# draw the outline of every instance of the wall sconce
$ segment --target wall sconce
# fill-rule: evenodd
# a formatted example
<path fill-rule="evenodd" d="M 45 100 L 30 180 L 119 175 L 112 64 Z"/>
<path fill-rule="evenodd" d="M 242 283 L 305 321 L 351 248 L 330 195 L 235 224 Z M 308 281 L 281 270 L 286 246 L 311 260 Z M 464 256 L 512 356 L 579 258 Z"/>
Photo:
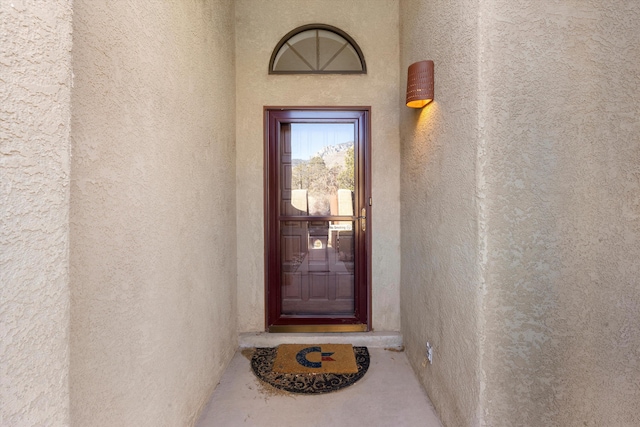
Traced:
<path fill-rule="evenodd" d="M 406 97 L 406 106 L 412 108 L 422 108 L 432 101 L 434 96 L 434 62 L 431 60 L 425 60 L 411 64 L 408 69 L 408 73 Z"/>

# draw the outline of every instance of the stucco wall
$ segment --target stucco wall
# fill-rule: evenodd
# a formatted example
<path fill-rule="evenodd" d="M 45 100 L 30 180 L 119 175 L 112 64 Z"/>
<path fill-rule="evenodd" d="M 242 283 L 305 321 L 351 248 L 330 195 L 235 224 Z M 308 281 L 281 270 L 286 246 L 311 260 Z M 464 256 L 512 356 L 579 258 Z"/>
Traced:
<path fill-rule="evenodd" d="M 484 3 L 482 30 L 484 34 L 483 96 L 487 101 L 486 148 L 481 160 L 486 183 L 487 293 L 484 298 L 486 329 L 484 363 L 486 376 L 485 419 L 486 425 L 605 426 L 640 426 L 638 407 L 640 400 L 640 261 L 640 82 L 639 78 L 640 48 L 640 3 L 627 1 L 561 1 L 535 2 L 496 0 Z"/>
<path fill-rule="evenodd" d="M 218 0 L 203 1 L 139 2 L 78 0 L 74 2 L 74 74 L 72 133 L 73 153 L 71 199 L 71 422 L 79 426 L 178 426 L 191 424 L 236 348 L 235 144 L 234 15 L 233 2 Z"/>
<path fill-rule="evenodd" d="M 640 332 L 637 320 L 640 316 L 640 198 L 640 162 L 638 81 L 640 5 L 630 2 L 514 2 L 499 0 L 480 2 L 478 10 L 473 2 L 439 3 L 406 0 L 401 2 L 402 68 L 417 59 L 436 59 L 436 103 L 418 114 L 402 114 L 402 291 L 403 335 L 411 359 L 445 425 L 638 426 Z M 426 338 L 435 342 L 435 363 L 425 368 L 418 364 Z M 476 296 L 461 291 L 465 284 L 474 285 Z M 465 248 L 476 234 L 475 254 Z M 458 349 L 452 354 L 448 346 L 453 341 Z"/>
<path fill-rule="evenodd" d="M 71 2 L 64 0 L 46 2 L 20 1 L 0 3 L 0 426 L 67 425 L 69 420 L 68 368 L 69 364 L 68 329 L 69 319 L 68 226 L 71 63 Z"/>
<path fill-rule="evenodd" d="M 259 331 L 265 329 L 264 310 L 263 125 L 263 106 L 372 106 L 372 169 L 373 267 L 372 272 L 373 328 L 378 331 L 399 331 L 399 287 L 400 265 L 399 230 L 399 149 L 397 96 L 398 74 L 398 0 L 270 0 L 239 0 L 236 5 L 237 91 L 237 136 L 238 294 L 240 331 Z M 335 26 L 347 32 L 360 46 L 366 59 L 368 75 L 268 75 L 268 65 L 271 53 L 278 41 L 293 28 L 310 23 L 322 23 Z"/>
<path fill-rule="evenodd" d="M 476 149 L 478 141 L 478 62 L 477 1 L 462 0 L 452 1 L 401 0 L 400 5 L 401 27 L 401 45 L 399 98 L 401 147 L 402 276 L 401 293 L 402 330 L 407 354 L 442 420 L 447 426 L 469 426 L 477 423 L 480 389 L 480 298 L 478 221 L 479 217 L 476 195 Z M 424 59 L 435 60 L 435 101 L 421 110 L 410 110 L 404 104 L 408 65 Z M 433 345 L 433 364 L 424 364 L 427 340 Z"/>

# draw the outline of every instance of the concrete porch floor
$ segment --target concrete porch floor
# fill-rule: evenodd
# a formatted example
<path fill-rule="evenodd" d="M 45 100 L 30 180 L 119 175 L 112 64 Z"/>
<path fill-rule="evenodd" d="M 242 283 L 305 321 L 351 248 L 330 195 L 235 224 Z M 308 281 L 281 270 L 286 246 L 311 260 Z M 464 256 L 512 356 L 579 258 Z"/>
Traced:
<path fill-rule="evenodd" d="M 261 382 L 252 372 L 249 360 L 240 349 L 234 356 L 195 427 L 225 427 L 229 426 L 284 427 L 302 426 L 314 427 L 362 425 L 367 426 L 399 426 L 442 427 L 424 390 L 415 376 L 404 353 L 379 347 L 369 347 L 371 361 L 369 369 L 365 376 L 355 384 L 337 392 L 313 396 L 297 395 L 277 390 Z"/>

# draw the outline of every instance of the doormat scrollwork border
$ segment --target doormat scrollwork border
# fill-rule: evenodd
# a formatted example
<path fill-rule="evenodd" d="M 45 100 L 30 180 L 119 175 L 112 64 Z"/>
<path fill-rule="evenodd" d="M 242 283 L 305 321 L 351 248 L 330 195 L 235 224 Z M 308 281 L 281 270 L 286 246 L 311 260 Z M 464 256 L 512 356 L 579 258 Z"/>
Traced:
<path fill-rule="evenodd" d="M 277 348 L 256 348 L 253 353 L 251 360 L 251 366 L 254 373 L 258 378 L 276 388 L 293 393 L 302 394 L 322 394 L 336 391 L 352 385 L 363 377 L 366 373 L 370 364 L 370 357 L 367 347 L 353 347 L 354 352 L 358 369 L 358 373 L 346 374 L 323 373 L 319 374 L 300 374 L 278 373 L 273 372 L 272 368 L 277 352 Z"/>

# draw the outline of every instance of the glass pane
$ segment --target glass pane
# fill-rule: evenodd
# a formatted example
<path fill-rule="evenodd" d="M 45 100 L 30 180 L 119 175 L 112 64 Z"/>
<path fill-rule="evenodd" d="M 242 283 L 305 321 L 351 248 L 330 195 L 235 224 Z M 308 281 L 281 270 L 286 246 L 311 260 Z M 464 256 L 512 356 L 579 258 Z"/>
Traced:
<path fill-rule="evenodd" d="M 326 71 L 354 71 L 362 69 L 362 65 L 359 57 L 356 52 L 352 46 L 348 45 L 337 55 L 328 63 L 324 69 Z"/>
<path fill-rule="evenodd" d="M 303 59 L 289 48 L 286 44 L 280 51 L 274 64 L 274 70 L 279 71 L 308 71 L 312 70 L 309 64 L 304 62 Z"/>
<path fill-rule="evenodd" d="M 282 315 L 354 315 L 354 259 L 355 261 L 353 232 L 355 221 L 283 221 L 281 225 L 281 261 L 282 281 L 281 285 L 282 305 Z"/>
<path fill-rule="evenodd" d="M 273 69 L 277 71 L 309 71 L 317 69 L 316 46 L 316 30 L 309 30 L 298 34 L 290 38 L 280 49 L 274 61 Z"/>
<path fill-rule="evenodd" d="M 319 37 L 318 50 L 320 69 L 325 69 L 329 63 L 333 62 L 334 58 L 343 50 L 348 43 L 346 40 L 332 32 L 326 31 L 319 31 Z"/>
<path fill-rule="evenodd" d="M 344 71 L 362 71 L 362 64 L 359 56 L 354 48 L 348 41 L 336 34 L 328 31 L 319 31 L 319 57 L 320 69 L 324 71 L 333 71 L 337 72 Z"/>
<path fill-rule="evenodd" d="M 318 123 L 314 124 L 294 123 L 290 125 L 290 138 L 284 138 L 281 150 L 281 177 L 282 187 L 281 214 L 288 216 L 294 215 L 333 216 L 353 216 L 354 164 L 354 139 L 355 129 L 353 123 Z"/>
<path fill-rule="evenodd" d="M 318 68 L 317 61 L 316 50 L 316 41 L 315 34 L 313 34 L 313 38 L 305 38 L 298 41 L 294 43 L 293 42 L 289 42 L 292 50 L 295 50 L 296 53 L 303 58 L 305 62 L 309 64 L 314 71 Z"/>

